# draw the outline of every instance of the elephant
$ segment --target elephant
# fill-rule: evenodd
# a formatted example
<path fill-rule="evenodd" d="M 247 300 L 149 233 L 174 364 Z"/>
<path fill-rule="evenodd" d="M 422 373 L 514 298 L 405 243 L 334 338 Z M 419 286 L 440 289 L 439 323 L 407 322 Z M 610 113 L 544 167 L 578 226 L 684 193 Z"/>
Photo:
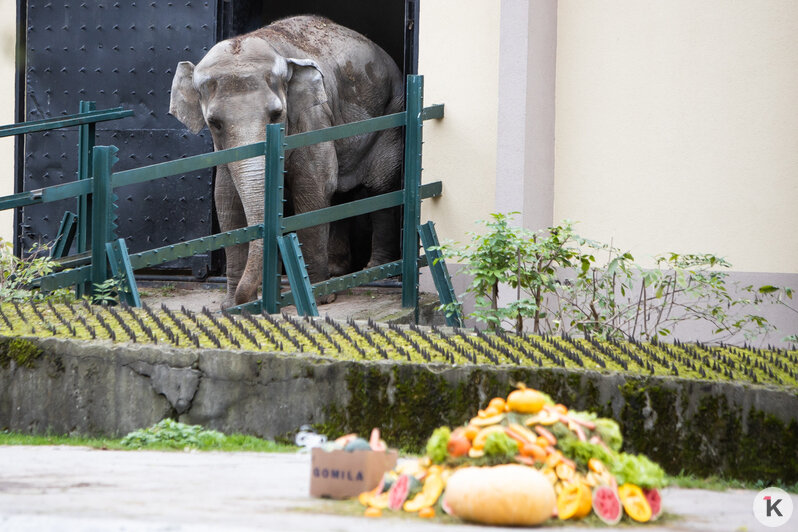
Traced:
<path fill-rule="evenodd" d="M 371 40 L 326 18 L 310 15 L 284 18 L 251 33 L 224 40 L 213 46 L 196 66 L 187 60 L 178 63 L 172 83 L 170 113 L 196 135 L 207 125 L 216 151 L 264 141 L 267 124 L 282 123 L 289 135 L 403 111 L 404 85 L 401 73 L 389 55 Z M 296 214 L 329 206 L 335 194 L 375 195 L 399 189 L 403 159 L 402 131 L 396 128 L 290 150 L 285 156 L 285 187 Z M 264 156 L 217 166 L 213 198 L 222 232 L 264 222 Z M 227 290 L 223 308 L 256 300 L 262 274 L 262 242 L 258 240 L 226 248 Z M 311 283 L 342 273 L 344 266 L 331 259 L 328 250 L 330 235 L 329 223 L 297 231 Z M 371 213 L 371 251 L 368 268 L 397 259 L 399 247 L 399 232 L 395 208 Z"/>

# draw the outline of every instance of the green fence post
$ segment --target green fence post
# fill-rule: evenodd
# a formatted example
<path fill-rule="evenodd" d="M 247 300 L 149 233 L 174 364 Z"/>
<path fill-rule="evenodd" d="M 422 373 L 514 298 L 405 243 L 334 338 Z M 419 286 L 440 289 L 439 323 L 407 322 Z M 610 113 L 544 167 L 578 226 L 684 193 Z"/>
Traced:
<path fill-rule="evenodd" d="M 101 284 L 107 280 L 108 274 L 105 243 L 113 240 L 113 232 L 114 222 L 112 214 L 113 204 L 113 191 L 111 183 L 112 166 L 119 160 L 115 155 L 119 149 L 113 146 L 98 146 L 93 149 L 92 156 L 93 179 L 91 245 L 92 271 L 91 280 L 92 284 Z"/>
<path fill-rule="evenodd" d="M 272 314 L 279 312 L 280 306 L 280 266 L 278 250 L 278 237 L 282 236 L 283 209 L 284 165 L 284 124 L 268 124 L 266 131 L 265 155 L 263 251 L 262 311 Z"/>
<path fill-rule="evenodd" d="M 79 125 L 78 160 L 78 171 L 77 176 L 78 180 L 88 179 L 92 174 L 91 168 L 92 160 L 92 151 L 95 141 L 96 127 L 95 123 Z M 80 195 L 77 201 L 77 254 L 88 251 L 91 240 L 91 197 L 87 195 Z M 96 101 L 80 101 L 79 108 L 79 113 L 86 113 L 96 110 Z M 80 297 L 91 292 L 90 286 L 76 285 L 76 295 Z"/>
<path fill-rule="evenodd" d="M 423 94 L 423 75 L 409 75 L 407 82 L 406 105 L 405 153 L 404 166 L 405 170 L 404 183 L 402 256 L 402 306 L 406 308 L 416 308 L 416 319 L 418 311 L 418 239 L 417 228 L 420 222 L 420 197 L 419 190 L 421 179 L 421 161 Z"/>

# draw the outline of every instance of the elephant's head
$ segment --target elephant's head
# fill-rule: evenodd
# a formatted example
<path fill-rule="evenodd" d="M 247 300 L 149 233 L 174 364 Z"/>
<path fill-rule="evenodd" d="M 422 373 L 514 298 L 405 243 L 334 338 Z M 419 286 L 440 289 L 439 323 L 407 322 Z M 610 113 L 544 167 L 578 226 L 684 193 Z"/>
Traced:
<path fill-rule="evenodd" d="M 173 79 L 169 112 L 181 121 L 192 132 L 197 133 L 207 124 L 217 150 L 253 143 L 265 139 L 265 126 L 270 123 L 292 122 L 301 112 L 327 101 L 323 77 L 317 64 L 313 60 L 282 57 L 265 39 L 253 36 L 218 42 L 196 66 L 187 61 L 179 62 Z"/>
<path fill-rule="evenodd" d="M 189 62 L 179 62 L 172 85 L 170 112 L 192 132 L 198 133 L 206 124 L 210 129 L 216 151 L 264 141 L 268 123 L 296 124 L 302 117 L 328 107 L 324 104 L 327 100 L 322 73 L 313 60 L 283 57 L 265 40 L 255 34 L 217 43 L 196 66 Z M 263 222 L 264 156 L 217 166 L 215 201 L 221 229 L 225 231 Z M 260 240 L 227 249 L 228 293 L 224 307 L 253 300 L 260 282 L 262 246 Z"/>

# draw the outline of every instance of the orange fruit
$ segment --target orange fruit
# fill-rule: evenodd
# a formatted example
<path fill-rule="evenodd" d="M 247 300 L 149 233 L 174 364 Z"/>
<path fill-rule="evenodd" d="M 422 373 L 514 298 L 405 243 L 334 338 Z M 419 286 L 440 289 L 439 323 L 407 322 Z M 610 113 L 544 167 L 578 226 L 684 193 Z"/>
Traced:
<path fill-rule="evenodd" d="M 521 449 L 521 455 L 533 458 L 536 461 L 544 462 L 547 456 L 545 450 L 535 443 L 528 442 L 522 445 Z"/>
<path fill-rule="evenodd" d="M 369 517 L 381 517 L 382 515 L 382 511 L 380 508 L 368 507 L 364 512 L 364 516 Z"/>
<path fill-rule="evenodd" d="M 419 517 L 424 518 L 431 518 L 435 516 L 435 510 L 434 508 L 430 506 L 431 507 L 426 507 L 419 510 L 418 515 Z"/>
<path fill-rule="evenodd" d="M 557 485 L 558 480 L 557 476 L 554 470 L 551 468 L 546 467 L 540 471 L 543 475 L 550 483 L 553 487 L 556 483 Z"/>
<path fill-rule="evenodd" d="M 469 425 L 465 427 L 464 432 L 465 436 L 470 440 L 468 441 L 472 441 L 477 434 L 478 434 L 480 430 L 479 427 L 473 425 Z"/>
<path fill-rule="evenodd" d="M 546 466 L 553 468 L 562 461 L 562 453 L 559 451 L 554 451 L 553 453 L 549 454 L 546 460 Z"/>
<path fill-rule="evenodd" d="M 595 458 L 590 458 L 588 462 L 588 468 L 595 473 L 602 474 L 608 471 L 605 465 L 599 459 Z"/>
<path fill-rule="evenodd" d="M 574 468 L 569 464 L 562 462 L 556 465 L 555 470 L 557 477 L 564 481 L 568 481 L 573 479 L 575 472 Z"/>
<path fill-rule="evenodd" d="M 572 518 L 582 518 L 588 515 L 592 508 L 592 494 L 590 488 L 581 483 L 565 483 L 557 498 L 557 503 L 558 517 L 562 520 L 566 520 Z"/>
<path fill-rule="evenodd" d="M 491 399 L 488 405 L 488 408 L 496 408 L 500 412 L 504 412 L 506 405 L 505 399 L 500 397 L 495 397 Z"/>

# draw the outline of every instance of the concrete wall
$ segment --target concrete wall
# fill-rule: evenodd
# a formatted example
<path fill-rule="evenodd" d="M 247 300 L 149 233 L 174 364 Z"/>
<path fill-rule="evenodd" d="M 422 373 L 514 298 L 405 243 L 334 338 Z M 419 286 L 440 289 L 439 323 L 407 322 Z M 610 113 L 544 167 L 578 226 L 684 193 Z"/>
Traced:
<path fill-rule="evenodd" d="M 658 252 L 712 252 L 727 258 L 738 271 L 798 274 L 798 208 L 798 114 L 795 109 L 798 80 L 798 4 L 793 0 L 747 2 L 672 0 L 665 2 L 622 0 L 599 2 L 564 0 L 559 2 L 557 53 L 555 219 L 578 219 L 581 234 L 629 249 L 642 258 Z"/>
<path fill-rule="evenodd" d="M 0 125 L 14 123 L 15 95 L 15 70 L 16 4 L 15 0 L 0 0 L 0 11 L 3 15 L 0 19 Z M 0 138 L 0 196 L 14 193 L 14 137 Z M 0 238 L 12 242 L 13 234 L 13 211 L 0 211 Z"/>
<path fill-rule="evenodd" d="M 518 381 L 549 393 L 553 399 L 580 410 L 588 409 L 620 422 L 627 451 L 645 453 L 673 475 L 682 471 L 702 476 L 715 475 L 751 480 L 793 482 L 798 481 L 798 397 L 792 392 L 733 383 L 636 376 L 546 368 L 465 365 L 458 366 L 381 362 L 352 362 L 297 355 L 211 350 L 181 350 L 151 346 L 72 341 L 52 338 L 23 340 L 0 337 L 0 428 L 26 433 L 85 434 L 119 436 L 170 417 L 230 433 L 237 432 L 272 438 L 293 434 L 302 424 L 310 424 L 331 437 L 350 432 L 365 434 L 378 425 L 387 441 L 402 449 L 420 451 L 432 431 L 439 426 L 465 424 L 490 397 L 506 395 Z"/>

